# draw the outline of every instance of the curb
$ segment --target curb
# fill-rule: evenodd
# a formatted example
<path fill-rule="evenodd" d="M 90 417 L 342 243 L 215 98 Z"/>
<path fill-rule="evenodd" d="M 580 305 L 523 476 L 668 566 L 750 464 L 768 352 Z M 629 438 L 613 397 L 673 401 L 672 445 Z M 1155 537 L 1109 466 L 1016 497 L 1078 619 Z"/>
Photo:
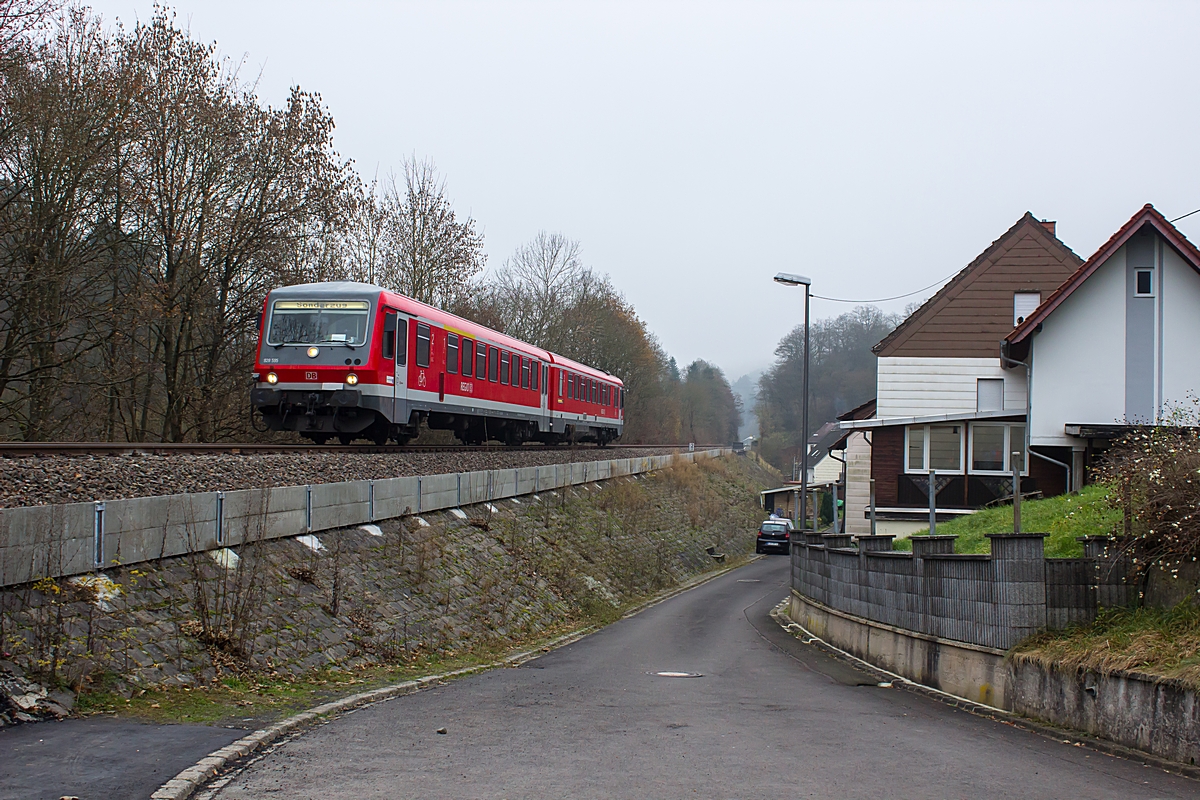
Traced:
<path fill-rule="evenodd" d="M 192 766 L 185 769 L 158 788 L 151 796 L 151 800 L 186 800 L 231 764 L 275 742 L 286 735 L 317 719 L 395 697 L 414 693 L 446 680 L 503 667 L 519 666 L 540 656 L 545 652 L 573 643 L 598 630 L 599 626 L 592 625 L 560 636 L 538 647 L 518 652 L 497 661 L 423 677 L 363 692 L 313 707 L 250 734 L 209 754 Z M 696 577 L 659 595 L 639 603 L 619 618 L 626 619 L 679 594 L 723 575 L 761 557 L 755 556 L 744 562 L 728 566 Z"/>
<path fill-rule="evenodd" d="M 849 663 L 878 678 L 884 678 L 895 687 L 929 697 L 950 706 L 964 710 L 975 715 L 1018 727 L 1065 744 L 1088 748 L 1112 756 L 1134 761 L 1194 780 L 1200 780 L 1200 767 L 1172 761 L 1104 739 L 1097 738 L 1072 730 L 1036 721 L 1013 712 L 973 701 L 933 688 L 880 668 L 824 641 L 788 617 L 785 610 L 790 604 L 790 597 L 771 610 L 770 615 L 785 631 L 835 658 Z"/>

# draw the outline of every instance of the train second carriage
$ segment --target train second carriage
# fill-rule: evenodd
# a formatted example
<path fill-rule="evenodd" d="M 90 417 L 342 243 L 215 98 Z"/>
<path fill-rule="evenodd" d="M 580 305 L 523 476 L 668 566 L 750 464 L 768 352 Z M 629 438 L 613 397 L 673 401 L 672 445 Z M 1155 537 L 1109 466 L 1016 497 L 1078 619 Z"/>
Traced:
<path fill-rule="evenodd" d="M 622 435 L 625 386 L 615 376 L 541 349 L 381 287 L 363 283 L 333 282 L 290 286 L 271 291 L 264 304 L 251 400 L 254 412 L 266 429 L 295 431 L 317 443 L 366 441 L 405 444 L 416 436 L 423 422 L 431 429 L 452 431 L 459 440 L 470 445 L 496 440 L 515 446 L 527 441 L 550 443 L 593 441 L 603 446 Z"/>

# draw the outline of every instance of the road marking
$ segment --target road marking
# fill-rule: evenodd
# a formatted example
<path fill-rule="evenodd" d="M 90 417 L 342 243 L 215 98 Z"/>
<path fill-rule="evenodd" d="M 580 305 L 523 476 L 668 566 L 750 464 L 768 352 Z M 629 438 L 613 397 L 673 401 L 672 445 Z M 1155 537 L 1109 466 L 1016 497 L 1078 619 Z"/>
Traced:
<path fill-rule="evenodd" d="M 656 676 L 678 678 L 693 678 L 702 677 L 701 673 L 689 672 L 663 671 L 658 672 L 646 673 Z"/>

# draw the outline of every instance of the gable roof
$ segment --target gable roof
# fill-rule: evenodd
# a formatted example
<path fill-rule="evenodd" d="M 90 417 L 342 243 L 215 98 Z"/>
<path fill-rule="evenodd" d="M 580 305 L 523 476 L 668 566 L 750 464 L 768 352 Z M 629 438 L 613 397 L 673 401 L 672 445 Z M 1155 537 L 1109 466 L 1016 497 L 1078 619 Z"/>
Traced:
<path fill-rule="evenodd" d="M 1044 224 L 1027 211 L 1017 222 L 872 349 L 877 356 L 924 355 L 994 357 L 996 344 L 1012 327 L 1011 307 L 1013 290 L 1051 292 L 1083 261 Z"/>
<path fill-rule="evenodd" d="M 1018 344 L 1028 339 L 1045 319 L 1131 238 L 1146 226 L 1152 226 L 1172 248 L 1196 271 L 1200 273 L 1200 251 L 1178 229 L 1150 204 L 1146 204 L 1064 282 L 1031 314 L 1004 338 L 1009 345 Z"/>

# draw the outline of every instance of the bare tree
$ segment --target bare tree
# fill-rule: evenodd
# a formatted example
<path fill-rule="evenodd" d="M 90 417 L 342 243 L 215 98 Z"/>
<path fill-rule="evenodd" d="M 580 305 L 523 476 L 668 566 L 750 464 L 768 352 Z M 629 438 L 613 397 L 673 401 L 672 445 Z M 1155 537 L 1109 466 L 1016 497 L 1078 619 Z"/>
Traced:
<path fill-rule="evenodd" d="M 442 307 L 452 306 L 482 271 L 486 260 L 483 250 L 483 239 L 472 218 L 458 219 L 445 193 L 445 184 L 430 161 L 418 161 L 413 158 L 405 161 L 403 188 L 393 178 L 382 199 L 382 256 L 378 280 L 384 286 L 424 302 Z"/>

